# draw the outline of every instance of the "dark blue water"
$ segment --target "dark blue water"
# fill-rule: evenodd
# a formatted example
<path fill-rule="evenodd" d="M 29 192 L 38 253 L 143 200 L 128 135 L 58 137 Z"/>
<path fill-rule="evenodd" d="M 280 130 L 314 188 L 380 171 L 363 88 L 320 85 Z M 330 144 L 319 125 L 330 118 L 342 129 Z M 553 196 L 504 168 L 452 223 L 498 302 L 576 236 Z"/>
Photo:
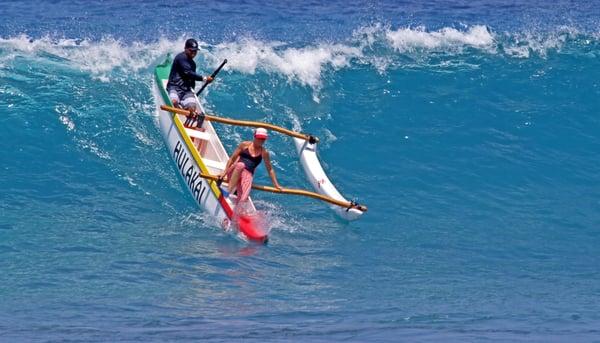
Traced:
<path fill-rule="evenodd" d="M 81 1 L 0 2 L 0 341 L 225 341 L 395 342 L 400 341 L 597 341 L 600 336 L 600 69 L 600 7 L 597 2 L 435 1 L 231 2 L 225 3 Z M 202 48 L 196 61 L 205 75 L 226 58 L 230 61 L 205 94 L 206 107 L 213 113 L 238 119 L 263 120 L 313 133 L 321 138 L 319 153 L 327 172 L 342 193 L 369 206 L 369 212 L 356 222 L 344 223 L 324 204 L 308 198 L 253 193 L 257 207 L 267 212 L 273 227 L 269 244 L 257 247 L 224 232 L 198 209 L 177 176 L 155 120 L 151 71 L 170 53 L 179 53 L 186 37 L 198 37 Z M 280 184 L 308 189 L 290 138 L 274 135 L 268 142 Z M 244 128 L 216 126 L 228 151 L 251 133 Z M 261 168 L 256 182 L 268 185 L 269 178 Z"/>

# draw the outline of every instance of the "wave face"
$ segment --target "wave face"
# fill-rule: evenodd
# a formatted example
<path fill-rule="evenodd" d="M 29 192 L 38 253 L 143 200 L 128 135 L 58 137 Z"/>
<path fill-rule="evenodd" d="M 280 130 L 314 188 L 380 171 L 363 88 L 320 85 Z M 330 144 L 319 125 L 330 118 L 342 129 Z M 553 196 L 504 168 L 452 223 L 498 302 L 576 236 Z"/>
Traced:
<path fill-rule="evenodd" d="M 59 340 L 112 341 L 440 341 L 596 339 L 600 322 L 597 312 L 600 205 L 600 82 L 600 7 L 593 2 L 574 4 L 570 1 L 516 3 L 512 1 L 438 2 L 361 1 L 293 4 L 276 2 L 186 3 L 71 2 L 3 3 L 0 27 L 0 163 L 0 295 L 0 334 L 9 341 Z M 221 231 L 210 216 L 200 211 L 184 189 L 166 150 L 154 116 L 152 71 L 169 54 L 177 54 L 190 36 L 199 38 L 198 69 L 207 75 L 226 58 L 230 61 L 202 97 L 208 111 L 231 118 L 266 121 L 317 135 L 321 139 L 319 154 L 327 173 L 343 194 L 369 206 L 369 212 L 356 222 L 342 223 L 325 205 L 310 199 L 252 193 L 257 206 L 267 214 L 272 227 L 270 244 L 256 247 Z M 290 138 L 272 134 L 268 142 L 277 176 L 283 186 L 308 188 Z M 228 151 L 251 134 L 247 128 L 216 126 Z M 269 184 L 267 173 L 259 168 L 257 183 Z"/>

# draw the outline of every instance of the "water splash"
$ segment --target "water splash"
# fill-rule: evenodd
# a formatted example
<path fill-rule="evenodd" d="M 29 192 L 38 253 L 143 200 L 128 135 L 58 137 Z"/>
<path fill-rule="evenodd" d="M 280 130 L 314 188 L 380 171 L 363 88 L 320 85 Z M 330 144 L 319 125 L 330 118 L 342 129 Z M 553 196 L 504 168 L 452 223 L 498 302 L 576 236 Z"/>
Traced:
<path fill-rule="evenodd" d="M 497 33 L 485 25 L 465 26 L 461 28 L 447 27 L 432 31 L 423 26 L 394 28 L 378 23 L 357 28 L 348 39 L 338 42 L 315 42 L 300 46 L 278 41 L 264 41 L 246 37 L 213 45 L 205 42 L 200 42 L 200 53 L 197 61 L 202 71 L 216 66 L 226 57 L 229 61 L 225 69 L 233 72 L 250 75 L 262 72 L 314 89 L 316 103 L 327 71 L 337 71 L 361 65 L 371 66 L 381 75 L 390 69 L 401 68 L 407 63 L 406 57 L 418 63 L 432 63 L 429 59 L 416 57 L 434 54 L 453 59 L 458 54 L 472 53 L 470 48 L 479 54 L 502 54 L 508 57 L 519 58 L 545 57 L 550 51 L 560 51 L 571 42 L 597 42 L 597 35 L 585 35 L 570 27 L 560 27 L 553 32 L 537 32 Z M 175 54 L 181 51 L 186 37 L 182 36 L 175 39 L 160 38 L 154 42 L 126 42 L 110 37 L 95 41 L 87 39 L 57 39 L 46 37 L 34 39 L 24 34 L 13 37 L 0 39 L 0 68 L 9 64 L 17 56 L 73 68 L 88 73 L 94 78 L 103 82 L 108 82 L 130 78 L 148 79 L 148 72 L 168 54 Z"/>
<path fill-rule="evenodd" d="M 399 52 L 413 52 L 420 49 L 427 50 L 444 50 L 453 51 L 458 50 L 464 47 L 471 47 L 483 49 L 489 49 L 493 47 L 494 43 L 494 39 L 493 35 L 486 26 L 480 25 L 476 25 L 465 31 L 460 31 L 454 28 L 447 27 L 437 31 L 428 32 L 425 27 L 419 27 L 415 29 L 409 28 L 403 28 L 396 30 L 387 29 L 385 33 L 386 38 L 394 49 Z"/>

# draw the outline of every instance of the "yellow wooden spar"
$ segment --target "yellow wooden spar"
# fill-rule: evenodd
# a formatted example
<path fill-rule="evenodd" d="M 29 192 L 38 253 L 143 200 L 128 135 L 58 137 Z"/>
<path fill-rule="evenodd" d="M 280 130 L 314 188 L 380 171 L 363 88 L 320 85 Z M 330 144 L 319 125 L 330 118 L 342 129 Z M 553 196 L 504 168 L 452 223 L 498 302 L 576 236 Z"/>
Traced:
<path fill-rule="evenodd" d="M 258 127 L 268 128 L 269 129 L 275 131 L 294 137 L 306 140 L 312 143 L 316 143 L 320 140 L 317 137 L 310 135 L 297 132 L 281 127 L 272 124 L 260 122 L 238 120 L 227 118 L 220 117 L 206 114 L 205 119 L 210 121 L 239 126 Z M 189 115 L 190 113 L 188 110 L 161 105 L 161 109 L 167 111 L 184 115 Z"/>
<path fill-rule="evenodd" d="M 257 185 L 253 184 L 252 187 L 253 189 L 275 193 L 283 194 L 300 195 L 310 197 L 324 201 L 336 205 L 346 208 L 355 208 L 365 212 L 367 211 L 367 207 L 363 205 L 357 204 L 352 202 L 348 202 L 340 201 L 336 199 L 317 193 L 301 189 L 285 188 L 278 189 L 274 187 L 261 185 Z M 206 179 L 216 181 L 220 181 L 218 176 L 214 175 L 207 174 L 201 173 L 200 176 Z"/>
<path fill-rule="evenodd" d="M 252 188 L 258 190 L 281 194 L 286 194 L 306 196 L 321 200 L 338 206 L 349 209 L 354 208 L 363 212 L 367 212 L 367 206 L 353 202 L 341 201 L 331 197 L 318 193 L 300 189 L 286 188 L 278 189 L 274 187 L 261 185 L 254 185 L 253 183 Z M 249 121 L 244 121 L 218 117 L 213 115 L 205 115 L 205 119 L 211 121 L 240 126 L 263 127 L 298 138 L 308 140 L 314 142 L 318 141 L 317 137 L 289 130 L 281 127 L 266 123 Z M 167 111 L 184 115 L 188 115 L 191 113 L 187 110 L 171 107 L 172 106 L 161 105 L 161 109 Z M 220 181 L 218 176 L 204 173 L 201 173 L 200 176 L 206 179 L 216 181 Z"/>

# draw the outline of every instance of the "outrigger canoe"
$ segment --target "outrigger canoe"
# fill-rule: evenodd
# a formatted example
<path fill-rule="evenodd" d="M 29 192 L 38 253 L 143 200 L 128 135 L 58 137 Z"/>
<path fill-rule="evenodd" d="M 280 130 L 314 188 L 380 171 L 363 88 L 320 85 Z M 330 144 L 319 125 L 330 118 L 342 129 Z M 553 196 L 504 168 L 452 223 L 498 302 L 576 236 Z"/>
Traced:
<path fill-rule="evenodd" d="M 169 57 L 164 63 L 157 66 L 155 70 L 155 78 L 154 93 L 160 129 L 171 156 L 183 181 L 196 203 L 208 213 L 215 217 L 223 228 L 229 230 L 234 223 L 245 238 L 250 240 L 264 242 L 268 239 L 268 232 L 254 223 L 253 216 L 256 210 L 251 199 L 244 205 L 246 214 L 242 216 L 235 216 L 234 194 L 227 198 L 216 181 L 205 179 L 200 175 L 219 175 L 224 169 L 229 157 L 210 121 L 205 120 L 200 128 L 185 127 L 186 116 L 160 109 L 165 105 L 172 106 L 166 88 L 172 60 Z M 196 103 L 204 111 L 196 96 Z"/>
<path fill-rule="evenodd" d="M 323 169 L 317 155 L 318 138 L 279 127 L 271 124 L 222 118 L 207 114 L 200 128 L 186 126 L 187 111 L 173 107 L 166 90 L 172 60 L 169 58 L 155 68 L 155 75 L 154 95 L 156 100 L 156 108 L 160 129 L 180 176 L 198 205 L 218 220 L 222 227 L 227 230 L 236 226 L 244 238 L 255 241 L 267 242 L 269 230 L 262 226 L 251 198 L 244 207 L 244 215 L 237 215 L 235 207 L 235 195 L 226 196 L 222 190 L 216 176 L 223 171 L 229 157 L 211 122 L 253 127 L 264 127 L 293 137 L 302 167 L 308 180 L 316 192 L 287 188 L 280 190 L 268 186 L 252 185 L 254 189 L 278 193 L 301 195 L 316 198 L 330 203 L 333 210 L 342 218 L 348 220 L 355 220 L 367 211 L 367 207 L 345 199 L 332 183 Z M 226 61 L 213 73 L 213 79 Z M 205 111 L 196 97 L 197 107 Z M 206 87 L 205 83 L 198 94 Z"/>

